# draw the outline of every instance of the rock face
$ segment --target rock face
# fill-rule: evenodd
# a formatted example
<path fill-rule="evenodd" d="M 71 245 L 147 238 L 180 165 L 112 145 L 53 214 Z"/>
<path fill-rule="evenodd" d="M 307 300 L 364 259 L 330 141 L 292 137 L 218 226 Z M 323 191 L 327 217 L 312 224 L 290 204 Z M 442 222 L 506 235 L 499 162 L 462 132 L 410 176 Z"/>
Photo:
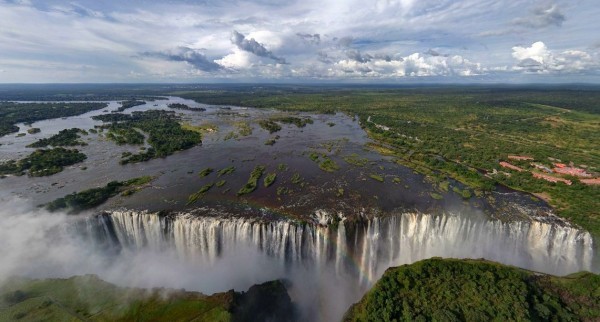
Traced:
<path fill-rule="evenodd" d="M 593 241 L 589 233 L 571 227 L 534 221 L 522 221 L 504 222 L 451 214 L 435 215 L 409 213 L 357 222 L 342 220 L 326 226 L 308 223 L 299 223 L 285 220 L 263 221 L 259 219 L 226 217 L 200 217 L 185 213 L 166 215 L 144 212 L 122 211 L 106 213 L 89 218 L 86 223 L 87 237 L 103 247 L 137 249 L 148 248 L 156 250 L 173 249 L 182 257 L 212 262 L 231 253 L 241 246 L 250 247 L 288 264 L 298 264 L 332 268 L 340 275 L 354 276 L 363 286 L 369 286 L 389 267 L 437 256 L 460 258 L 483 258 L 551 274 L 567 274 L 584 270 L 593 270 Z"/>
<path fill-rule="evenodd" d="M 370 291 L 357 303 L 350 308 L 344 317 L 343 321 L 405 321 L 409 320 L 476 321 L 497 320 L 501 321 L 548 320 L 555 320 L 567 321 L 571 320 L 596 321 L 600 316 L 600 303 L 597 298 L 600 287 L 600 275 L 584 272 L 564 277 L 550 276 L 500 264 L 481 260 L 462 260 L 433 258 L 412 264 L 389 269 Z"/>

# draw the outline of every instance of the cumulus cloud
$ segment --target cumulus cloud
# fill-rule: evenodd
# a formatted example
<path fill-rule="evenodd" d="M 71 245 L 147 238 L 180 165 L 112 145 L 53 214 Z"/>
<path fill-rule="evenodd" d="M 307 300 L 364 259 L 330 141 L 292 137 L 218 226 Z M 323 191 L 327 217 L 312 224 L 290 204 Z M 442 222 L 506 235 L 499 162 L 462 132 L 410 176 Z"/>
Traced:
<path fill-rule="evenodd" d="M 551 51 L 543 42 L 539 41 L 534 43 L 529 47 L 516 46 L 512 48 L 513 52 L 512 57 L 517 60 L 517 64 L 512 69 L 531 73 L 577 73 L 597 70 L 599 66 L 598 60 L 593 57 L 587 52 L 576 50 L 568 50 L 560 52 Z"/>
<path fill-rule="evenodd" d="M 550 26 L 561 26 L 566 19 L 565 15 L 560 11 L 559 7 L 555 4 L 551 4 L 547 6 L 542 6 L 535 8 L 532 12 L 531 16 L 522 18 L 515 19 L 514 22 L 515 24 L 524 26 L 532 28 L 542 28 Z"/>
<path fill-rule="evenodd" d="M 354 58 L 341 60 L 335 63 L 332 69 L 333 76 L 346 75 L 352 75 L 364 77 L 380 77 L 384 78 L 395 77 L 445 76 L 468 76 L 477 75 L 485 73 L 485 69 L 478 63 L 474 63 L 458 55 L 445 57 L 439 56 L 423 55 L 419 53 L 415 53 L 404 57 L 400 57 L 393 59 L 390 57 L 381 57 L 370 56 L 368 60 L 362 59 L 362 61 Z"/>
<path fill-rule="evenodd" d="M 165 52 L 145 52 L 141 55 L 147 57 L 152 57 L 164 59 L 170 61 L 181 62 L 185 62 L 191 65 L 196 69 L 203 71 L 209 72 L 218 71 L 224 67 L 215 62 L 210 60 L 202 53 L 194 49 L 187 47 L 182 46 L 174 50 Z"/>
<path fill-rule="evenodd" d="M 244 51 L 249 52 L 257 56 L 269 58 L 281 64 L 286 64 L 285 59 L 275 55 L 270 51 L 262 44 L 258 42 L 253 38 L 248 39 L 242 34 L 234 30 L 231 39 L 232 43 L 236 45 L 239 49 Z"/>
<path fill-rule="evenodd" d="M 316 45 L 320 44 L 321 40 L 320 34 L 316 33 L 315 34 L 301 33 L 296 33 L 296 36 L 300 37 L 304 42 L 309 44 Z"/>

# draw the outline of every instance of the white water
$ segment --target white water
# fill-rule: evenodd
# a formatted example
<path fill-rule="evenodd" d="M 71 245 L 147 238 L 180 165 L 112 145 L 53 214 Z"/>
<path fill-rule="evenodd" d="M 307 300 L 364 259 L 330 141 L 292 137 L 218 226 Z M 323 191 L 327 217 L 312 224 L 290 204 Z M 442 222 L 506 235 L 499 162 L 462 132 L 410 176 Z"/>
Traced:
<path fill-rule="evenodd" d="M 592 270 L 593 242 L 589 233 L 574 228 L 538 222 L 517 222 L 505 223 L 495 220 L 485 220 L 449 214 L 442 215 L 406 214 L 383 218 L 376 218 L 363 223 L 342 222 L 335 228 L 309 224 L 300 225 L 287 221 L 264 222 L 255 219 L 208 217 L 199 217 L 188 214 L 180 214 L 166 217 L 144 212 L 113 212 L 90 219 L 87 226 L 94 231 L 95 237 L 128 249 L 176 250 L 179 257 L 209 263 L 214 263 L 241 247 L 251 247 L 289 266 L 298 266 L 319 268 L 333 268 L 338 276 L 356 277 L 362 286 L 369 286 L 389 267 L 413 262 L 435 256 L 461 258 L 483 258 L 546 273 L 562 275 L 584 270 Z"/>

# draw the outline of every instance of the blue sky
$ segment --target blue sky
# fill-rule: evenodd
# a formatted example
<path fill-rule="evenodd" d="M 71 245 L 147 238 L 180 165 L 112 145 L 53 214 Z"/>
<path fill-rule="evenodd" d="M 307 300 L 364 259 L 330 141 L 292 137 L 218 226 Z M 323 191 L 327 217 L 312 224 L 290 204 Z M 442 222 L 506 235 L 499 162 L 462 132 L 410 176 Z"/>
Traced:
<path fill-rule="evenodd" d="M 258 0 L 247 1 L 225 0 L 122 1 L 94 0 L 0 0 L 0 83 L 35 82 L 263 82 L 371 82 L 375 83 L 428 82 L 476 83 L 485 82 L 521 83 L 534 82 L 600 82 L 600 3 L 596 0 L 360 0 L 298 0 L 294 1 Z"/>

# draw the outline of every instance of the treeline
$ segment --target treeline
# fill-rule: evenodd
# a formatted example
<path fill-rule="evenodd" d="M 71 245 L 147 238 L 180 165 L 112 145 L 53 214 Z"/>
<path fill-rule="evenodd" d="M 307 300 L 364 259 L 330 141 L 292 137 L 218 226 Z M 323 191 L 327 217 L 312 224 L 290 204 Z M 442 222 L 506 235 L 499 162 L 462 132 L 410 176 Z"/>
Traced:
<path fill-rule="evenodd" d="M 197 132 L 182 128 L 176 115 L 172 111 L 152 110 L 140 112 L 133 112 L 131 115 L 118 113 L 113 113 L 94 116 L 93 119 L 102 121 L 110 124 L 105 126 L 113 136 L 113 139 L 118 142 L 120 136 L 122 142 L 138 144 L 142 142 L 142 135 L 134 129 L 139 129 L 148 135 L 148 143 L 152 146 L 144 152 L 127 156 L 121 160 L 122 164 L 141 162 L 149 160 L 154 158 L 165 157 L 172 154 L 177 151 L 188 149 L 201 143 L 201 135 Z"/>
<path fill-rule="evenodd" d="M 35 151 L 23 159 L 19 160 L 11 160 L 6 162 L 0 163 L 0 175 L 5 175 L 10 174 L 21 175 L 27 172 L 29 176 L 37 177 L 44 176 L 48 176 L 62 171 L 65 166 L 69 166 L 83 161 L 87 158 L 86 155 L 75 149 L 67 149 L 60 147 L 59 148 L 47 149 L 40 149 Z"/>
<path fill-rule="evenodd" d="M 0 102 L 0 137 L 12 133 L 16 132 L 20 129 L 15 125 L 18 123 L 31 123 L 42 120 L 64 117 L 68 117 L 83 114 L 93 110 L 101 109 L 106 107 L 107 103 L 26 103 L 4 102 Z"/>

